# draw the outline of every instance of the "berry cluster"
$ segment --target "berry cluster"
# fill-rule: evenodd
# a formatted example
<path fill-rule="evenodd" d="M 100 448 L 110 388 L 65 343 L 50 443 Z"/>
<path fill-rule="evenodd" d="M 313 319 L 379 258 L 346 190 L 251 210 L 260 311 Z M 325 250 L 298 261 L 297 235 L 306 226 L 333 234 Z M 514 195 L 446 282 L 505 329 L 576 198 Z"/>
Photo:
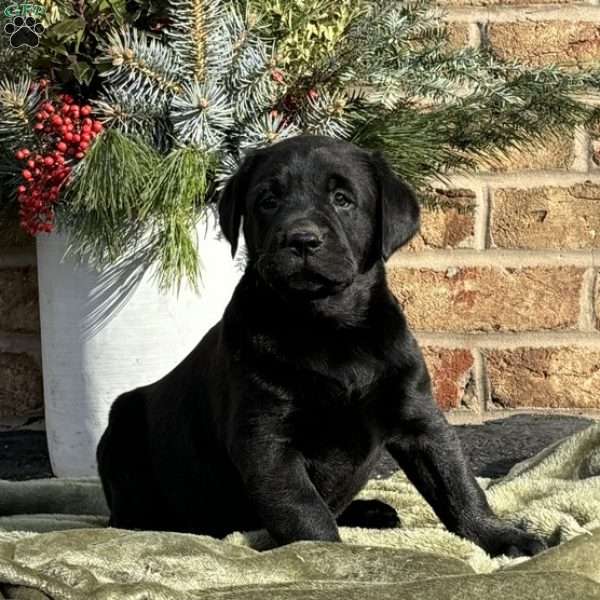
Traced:
<path fill-rule="evenodd" d="M 44 102 L 35 116 L 36 120 L 34 130 L 39 136 L 38 152 L 33 152 L 26 148 L 18 149 L 15 154 L 16 158 L 25 163 L 21 174 L 23 181 L 17 188 L 17 196 L 20 207 L 19 213 L 21 227 L 31 235 L 52 231 L 54 222 L 54 206 L 58 201 L 61 188 L 70 174 L 73 163 L 83 158 L 95 136 L 103 130 L 101 122 L 91 119 L 92 111 L 89 105 L 79 106 L 70 95 L 59 95 L 60 104 L 49 101 Z"/>

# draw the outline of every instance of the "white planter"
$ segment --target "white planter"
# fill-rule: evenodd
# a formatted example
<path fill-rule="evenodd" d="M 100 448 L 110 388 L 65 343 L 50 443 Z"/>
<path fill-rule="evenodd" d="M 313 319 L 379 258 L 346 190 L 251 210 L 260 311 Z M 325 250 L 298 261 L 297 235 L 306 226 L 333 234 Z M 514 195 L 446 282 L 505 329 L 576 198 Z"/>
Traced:
<path fill-rule="evenodd" d="M 37 247 L 46 428 L 52 468 L 57 477 L 96 476 L 95 449 L 107 422 L 108 410 L 116 397 L 123 392 L 159 379 L 179 363 L 220 318 L 241 275 L 241 270 L 232 260 L 229 246 L 224 239 L 218 239 L 214 216 L 210 210 L 197 229 L 202 269 L 201 293 L 197 294 L 184 285 L 179 292 L 160 293 L 149 272 L 141 273 L 130 260 L 100 272 L 65 256 L 66 238 L 56 233 L 38 236 Z"/>

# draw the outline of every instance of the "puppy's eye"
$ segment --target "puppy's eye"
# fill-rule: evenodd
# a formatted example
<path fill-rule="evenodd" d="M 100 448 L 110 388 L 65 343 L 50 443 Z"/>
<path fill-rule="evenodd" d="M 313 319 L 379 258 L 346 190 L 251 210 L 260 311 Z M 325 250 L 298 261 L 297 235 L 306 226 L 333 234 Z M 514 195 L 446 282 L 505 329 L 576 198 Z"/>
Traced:
<path fill-rule="evenodd" d="M 341 208 L 347 208 L 353 205 L 353 201 L 347 195 L 340 191 L 336 191 L 333 195 L 332 202 L 337 206 Z"/>
<path fill-rule="evenodd" d="M 257 205 L 260 210 L 266 212 L 271 212 L 278 208 L 278 202 L 276 198 L 272 196 L 263 196 L 257 200 Z"/>

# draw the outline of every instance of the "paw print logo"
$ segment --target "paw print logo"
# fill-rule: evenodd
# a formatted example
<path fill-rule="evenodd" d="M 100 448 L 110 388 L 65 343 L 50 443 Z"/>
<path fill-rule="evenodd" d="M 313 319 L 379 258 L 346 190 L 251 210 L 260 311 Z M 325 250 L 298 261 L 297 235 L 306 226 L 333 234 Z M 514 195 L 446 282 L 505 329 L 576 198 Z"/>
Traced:
<path fill-rule="evenodd" d="M 32 48 L 39 46 L 39 39 L 44 30 L 44 26 L 38 22 L 31 16 L 24 18 L 20 16 L 16 16 L 10 22 L 5 25 L 4 30 L 6 34 L 10 35 L 10 44 L 13 48 L 17 48 L 21 46 L 28 46 Z"/>

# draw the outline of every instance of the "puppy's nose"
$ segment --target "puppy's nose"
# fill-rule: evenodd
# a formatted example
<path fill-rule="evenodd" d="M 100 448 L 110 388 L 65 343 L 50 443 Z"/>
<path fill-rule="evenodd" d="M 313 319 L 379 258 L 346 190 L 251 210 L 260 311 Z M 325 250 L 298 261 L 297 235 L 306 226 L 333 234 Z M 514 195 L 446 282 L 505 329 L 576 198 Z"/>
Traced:
<path fill-rule="evenodd" d="M 316 230 L 308 229 L 298 229 L 288 232 L 286 236 L 285 245 L 291 248 L 297 253 L 301 255 L 313 252 L 321 245 L 323 241 Z"/>

